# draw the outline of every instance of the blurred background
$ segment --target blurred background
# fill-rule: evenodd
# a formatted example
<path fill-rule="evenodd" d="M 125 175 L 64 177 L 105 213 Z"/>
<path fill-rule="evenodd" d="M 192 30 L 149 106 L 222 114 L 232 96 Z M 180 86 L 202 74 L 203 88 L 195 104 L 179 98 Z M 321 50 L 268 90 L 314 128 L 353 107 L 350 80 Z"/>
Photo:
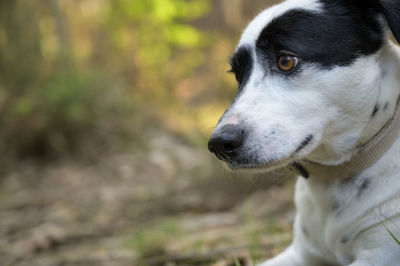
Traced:
<path fill-rule="evenodd" d="M 279 252 L 290 242 L 293 216 L 292 185 L 286 173 L 252 176 L 229 173 L 207 150 L 207 140 L 219 117 L 229 105 L 236 92 L 235 78 L 227 72 L 229 58 L 234 51 L 242 29 L 261 10 L 278 1 L 254 0 L 68 0 L 17 1 L 0 0 L 0 265 L 61 265 L 65 266 L 116 265 L 251 265 Z"/>

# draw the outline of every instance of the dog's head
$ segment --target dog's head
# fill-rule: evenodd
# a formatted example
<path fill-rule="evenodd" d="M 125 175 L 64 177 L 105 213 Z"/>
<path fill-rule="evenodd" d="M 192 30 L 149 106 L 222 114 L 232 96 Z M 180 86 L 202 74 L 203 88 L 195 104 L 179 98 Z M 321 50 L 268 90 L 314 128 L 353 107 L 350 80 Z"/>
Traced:
<path fill-rule="evenodd" d="M 382 74 L 379 57 L 382 50 L 389 45 L 388 32 L 389 26 L 396 38 L 400 40 L 400 1 L 393 0 L 289 0 L 266 10 L 257 16 L 247 27 L 231 60 L 231 66 L 239 85 L 239 90 L 233 102 L 221 118 L 209 142 L 209 149 L 232 169 L 245 168 L 270 169 L 286 165 L 295 160 L 307 157 L 317 161 L 316 157 L 334 164 L 344 159 L 342 155 L 354 148 L 360 140 L 365 127 L 374 111 L 378 94 L 377 86 Z"/>

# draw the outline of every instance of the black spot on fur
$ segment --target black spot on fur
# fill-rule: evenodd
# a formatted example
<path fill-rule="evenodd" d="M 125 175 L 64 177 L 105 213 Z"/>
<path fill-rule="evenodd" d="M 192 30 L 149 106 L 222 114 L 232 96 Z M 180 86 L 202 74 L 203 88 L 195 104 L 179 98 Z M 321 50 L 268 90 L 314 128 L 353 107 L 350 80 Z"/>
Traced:
<path fill-rule="evenodd" d="M 326 0 L 322 1 L 324 5 L 324 12 L 316 12 L 300 9 L 293 9 L 274 19 L 263 29 L 256 43 L 256 48 L 257 56 L 270 71 L 282 73 L 277 66 L 276 61 L 282 53 L 292 53 L 300 58 L 298 69 L 301 69 L 301 63 L 314 63 L 329 69 L 335 66 L 345 66 L 350 64 L 355 61 L 358 57 L 375 53 L 382 46 L 384 34 L 379 22 L 377 11 L 370 9 L 355 8 L 351 1 L 344 1 Z"/>
<path fill-rule="evenodd" d="M 363 180 L 363 181 L 359 187 L 358 189 L 357 196 L 358 197 L 360 197 L 369 187 L 371 182 L 370 179 L 366 178 L 368 179 Z"/>
<path fill-rule="evenodd" d="M 338 217 L 342 215 L 344 211 L 343 208 L 341 208 L 337 210 L 336 215 Z"/>
<path fill-rule="evenodd" d="M 379 110 L 379 105 L 377 105 L 379 104 L 375 105 L 373 111 L 371 115 L 371 119 L 372 117 L 373 119 Z"/>
<path fill-rule="evenodd" d="M 305 178 L 309 178 L 309 174 L 307 170 L 302 166 L 299 163 L 293 162 L 289 164 L 291 165 L 290 166 L 295 170 L 302 176 Z"/>
<path fill-rule="evenodd" d="M 387 110 L 389 106 L 389 104 L 390 103 L 386 102 L 383 108 L 384 111 L 388 111 Z"/>
<path fill-rule="evenodd" d="M 307 228 L 304 226 L 302 226 L 302 232 L 305 237 L 308 237 L 309 234 Z"/>
<path fill-rule="evenodd" d="M 231 60 L 230 65 L 231 63 L 231 68 L 230 72 L 234 73 L 235 77 L 239 84 L 239 89 L 242 89 L 246 84 L 249 78 L 253 68 L 253 62 L 252 51 L 250 47 L 246 46 L 241 46 L 232 57 Z"/>
<path fill-rule="evenodd" d="M 339 202 L 336 200 L 335 200 L 332 205 L 332 210 L 335 211 L 339 210 L 340 206 Z"/>
<path fill-rule="evenodd" d="M 313 139 L 313 135 L 308 135 L 305 139 L 296 150 L 296 152 L 299 152 L 307 146 Z"/>
<path fill-rule="evenodd" d="M 337 217 L 341 216 L 345 210 L 345 208 L 343 208 L 339 200 L 338 199 L 334 199 L 332 205 L 332 211 L 334 212 Z"/>
<path fill-rule="evenodd" d="M 351 239 L 351 237 L 347 235 L 346 235 L 342 237 L 341 242 L 343 244 L 344 244 L 348 243 Z"/>

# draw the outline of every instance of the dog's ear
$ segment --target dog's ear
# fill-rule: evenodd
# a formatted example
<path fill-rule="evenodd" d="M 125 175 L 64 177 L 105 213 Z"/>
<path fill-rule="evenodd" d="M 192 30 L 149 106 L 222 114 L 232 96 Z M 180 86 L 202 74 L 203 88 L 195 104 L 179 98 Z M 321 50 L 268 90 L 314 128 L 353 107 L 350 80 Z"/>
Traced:
<path fill-rule="evenodd" d="M 398 0 L 379 0 L 379 11 L 384 15 L 393 34 L 397 41 L 400 43 L 400 1 Z"/>
<path fill-rule="evenodd" d="M 400 0 L 339 0 L 349 3 L 355 4 L 356 7 L 362 10 L 374 10 L 380 13 L 385 17 L 388 24 L 396 40 L 400 43 Z M 332 1 L 330 0 L 321 0 L 324 1 Z"/>

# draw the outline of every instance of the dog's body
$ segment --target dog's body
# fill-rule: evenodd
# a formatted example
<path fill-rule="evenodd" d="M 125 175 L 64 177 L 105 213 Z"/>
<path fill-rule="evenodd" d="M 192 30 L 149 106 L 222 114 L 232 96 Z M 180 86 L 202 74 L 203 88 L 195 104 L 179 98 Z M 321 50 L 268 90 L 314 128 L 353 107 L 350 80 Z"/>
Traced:
<path fill-rule="evenodd" d="M 209 142 L 209 148 L 232 169 L 242 169 L 247 168 L 265 171 L 288 165 L 292 162 L 306 159 L 320 165 L 339 166 L 355 157 L 361 146 L 369 143 L 391 119 L 398 108 L 398 100 L 400 92 L 400 51 L 388 37 L 389 26 L 396 37 L 400 39 L 400 4 L 393 0 L 289 0 L 263 12 L 253 20 L 244 32 L 231 64 L 239 84 L 239 92 L 231 106 L 222 117 Z M 400 265 L 400 247 L 388 231 L 400 238 L 400 138 L 371 165 L 350 178 L 320 178 L 300 167 L 301 172 L 310 178 L 298 178 L 295 199 L 297 210 L 294 228 L 294 239 L 292 245 L 284 252 L 262 266 L 307 266 L 340 265 L 362 266 L 373 265 Z"/>
<path fill-rule="evenodd" d="M 365 266 L 370 265 L 400 265 L 400 247 L 387 231 L 385 225 L 396 236 L 400 236 L 400 140 L 398 140 L 390 150 L 373 166 L 356 177 L 350 180 L 322 180 L 312 177 L 308 180 L 299 178 L 296 187 L 296 199 L 297 213 L 295 223 L 295 238 L 292 246 L 284 253 L 274 261 L 268 262 L 264 266 L 281 265 L 306 265 L 310 266 L 339 265 Z"/>

